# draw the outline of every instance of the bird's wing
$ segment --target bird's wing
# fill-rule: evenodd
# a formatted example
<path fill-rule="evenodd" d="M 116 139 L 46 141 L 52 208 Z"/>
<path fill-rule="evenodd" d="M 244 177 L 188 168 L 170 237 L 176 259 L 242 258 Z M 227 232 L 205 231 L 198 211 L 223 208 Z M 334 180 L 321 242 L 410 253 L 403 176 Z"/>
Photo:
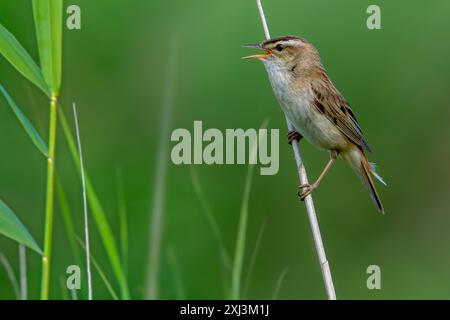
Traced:
<path fill-rule="evenodd" d="M 362 148 L 370 152 L 371 149 L 363 135 L 362 131 L 352 110 L 327 76 L 321 77 L 317 80 L 313 80 L 311 84 L 311 88 L 315 96 L 314 104 L 318 111 L 325 115 L 347 138 Z"/>

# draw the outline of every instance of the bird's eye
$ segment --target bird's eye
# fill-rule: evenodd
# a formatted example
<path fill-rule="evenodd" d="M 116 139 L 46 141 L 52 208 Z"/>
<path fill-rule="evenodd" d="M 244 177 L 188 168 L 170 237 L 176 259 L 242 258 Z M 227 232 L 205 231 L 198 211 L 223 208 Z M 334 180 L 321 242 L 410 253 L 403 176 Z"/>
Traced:
<path fill-rule="evenodd" d="M 283 46 L 280 44 L 279 44 L 275 47 L 277 51 L 282 51 L 283 50 Z"/>

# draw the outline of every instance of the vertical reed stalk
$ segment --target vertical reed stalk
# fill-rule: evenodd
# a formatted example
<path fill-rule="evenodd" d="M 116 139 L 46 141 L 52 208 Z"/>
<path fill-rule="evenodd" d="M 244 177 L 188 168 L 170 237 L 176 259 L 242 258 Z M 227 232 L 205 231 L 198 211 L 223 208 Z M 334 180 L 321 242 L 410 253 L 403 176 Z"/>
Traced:
<path fill-rule="evenodd" d="M 26 254 L 26 249 L 25 245 L 21 244 L 19 244 L 19 262 L 20 278 L 19 276 L 20 282 L 20 300 L 27 300 L 28 293 L 27 284 L 27 275 Z"/>
<path fill-rule="evenodd" d="M 73 108 L 74 118 L 76 133 L 78 148 L 82 186 L 83 205 L 84 219 L 85 242 L 86 260 L 86 264 L 88 287 L 88 301 L 93 299 L 92 287 L 91 264 L 90 248 L 89 235 L 88 212 L 87 204 L 86 185 L 85 179 L 84 166 L 82 151 L 80 131 L 79 129 L 77 111 L 75 102 L 73 104 Z"/>
<path fill-rule="evenodd" d="M 310 195 L 305 198 L 305 203 L 315 244 L 315 246 L 318 257 L 327 294 L 329 300 L 336 300 L 336 296 L 334 286 L 328 261 L 326 257 L 325 251 L 315 210 L 312 196 Z M 299 177 L 301 184 L 307 184 L 308 180 L 306 170 L 303 163 L 298 143 L 292 143 L 293 150 L 298 170 Z M 265 37 L 266 39 L 270 39 L 270 35 L 261 1 L 262 0 L 256 0 L 256 1 L 264 31 Z M 286 116 L 286 118 L 289 132 L 295 130 L 293 126 L 290 122 Z"/>
<path fill-rule="evenodd" d="M 241 281 L 243 265 L 245 253 L 245 246 L 247 230 L 248 218 L 248 213 L 249 201 L 252 183 L 253 169 L 254 165 L 250 164 L 248 167 L 245 183 L 243 195 L 243 199 L 241 209 L 238 232 L 236 244 L 232 275 L 231 288 L 231 300 L 239 300 L 241 296 Z M 252 155 L 256 155 L 257 149 L 257 144 L 256 141 L 252 149 Z"/>
<path fill-rule="evenodd" d="M 239 223 L 233 265 L 231 279 L 231 292 L 230 296 L 231 300 L 239 300 L 241 297 L 241 292 L 242 272 L 245 255 L 246 245 L 247 228 L 249 216 L 249 203 L 252 184 L 254 164 L 256 161 L 258 154 L 258 146 L 260 141 L 255 140 L 250 144 L 249 161 L 245 182 L 241 207 Z M 266 119 L 261 126 L 261 129 L 265 129 L 268 125 L 268 119 Z M 259 137 L 260 140 L 265 137 L 261 134 Z"/>
<path fill-rule="evenodd" d="M 48 300 L 49 296 L 50 271 L 52 243 L 53 221 L 54 193 L 54 182 L 55 160 L 56 137 L 57 125 L 57 96 L 53 95 L 50 101 L 50 110 L 49 133 L 49 151 L 47 161 L 47 176 L 46 197 L 45 220 L 44 252 L 42 259 L 41 295 L 41 300 Z"/>
<path fill-rule="evenodd" d="M 172 38 L 169 48 L 168 68 L 167 75 L 165 82 L 159 133 L 160 135 L 157 157 L 155 174 L 153 203 L 151 212 L 149 246 L 149 250 L 148 263 L 149 269 L 147 281 L 147 290 L 146 295 L 147 299 L 153 300 L 158 299 L 159 292 L 159 270 L 161 254 L 162 231 L 164 222 L 165 198 L 169 149 L 168 137 L 170 136 L 170 131 L 171 119 L 175 101 L 175 91 L 176 71 L 178 55 L 178 43 L 176 38 Z"/>
<path fill-rule="evenodd" d="M 252 254 L 247 273 L 243 291 L 243 295 L 244 299 L 246 299 L 248 290 L 250 285 L 250 282 L 254 268 L 256 260 L 257 254 L 258 254 L 262 239 L 265 230 L 266 224 L 266 220 L 264 220 L 262 224 L 258 233 L 254 248 Z"/>
<path fill-rule="evenodd" d="M 2 265 L 5 270 L 7 276 L 12 286 L 15 295 L 17 299 L 20 299 L 20 294 L 19 283 L 18 283 L 12 267 L 9 261 L 6 257 L 1 251 L 0 253 L 0 265 L 1 267 Z"/>

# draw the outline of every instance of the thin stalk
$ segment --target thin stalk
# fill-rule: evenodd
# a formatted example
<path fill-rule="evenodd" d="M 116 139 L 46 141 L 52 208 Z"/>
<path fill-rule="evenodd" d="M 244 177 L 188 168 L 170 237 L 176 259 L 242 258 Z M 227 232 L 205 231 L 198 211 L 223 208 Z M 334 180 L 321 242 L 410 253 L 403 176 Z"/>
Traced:
<path fill-rule="evenodd" d="M 64 221 L 65 231 L 73 253 L 74 255 L 75 262 L 77 265 L 81 265 L 81 260 L 78 248 L 76 244 L 75 236 L 75 232 L 74 225 L 67 197 L 64 190 L 60 176 L 56 171 L 55 182 L 55 190 L 57 201 L 59 204 L 60 212 Z"/>
<path fill-rule="evenodd" d="M 280 290 L 283 282 L 288 271 L 288 269 L 287 267 L 283 269 L 283 270 L 278 278 L 275 288 L 272 300 L 276 300 L 278 296 Z"/>
<path fill-rule="evenodd" d="M 20 300 L 27 300 L 28 293 L 27 286 L 27 275 L 26 254 L 26 248 L 23 244 L 19 244 L 19 258 L 20 278 Z"/>
<path fill-rule="evenodd" d="M 245 282 L 243 294 L 244 298 L 247 297 L 247 294 L 255 264 L 257 255 L 258 254 L 261 242 L 265 229 L 266 224 L 266 220 L 264 220 L 262 224 L 258 233 L 257 237 L 250 262 Z"/>
<path fill-rule="evenodd" d="M 77 291 L 76 289 L 72 289 L 71 292 L 71 296 L 72 300 L 78 300 L 78 296 Z"/>
<path fill-rule="evenodd" d="M 74 119 L 75 125 L 78 148 L 81 175 L 83 203 L 84 219 L 85 242 L 86 262 L 87 275 L 88 285 L 88 301 L 93 299 L 92 287 L 91 266 L 89 235 L 88 212 L 87 204 L 86 187 L 83 159 L 80 134 L 78 122 L 77 112 L 75 102 L 73 106 Z"/>
<path fill-rule="evenodd" d="M 219 250 L 223 269 L 224 293 L 228 298 L 230 289 L 229 284 L 229 275 L 232 269 L 232 262 L 231 257 L 226 247 L 218 224 L 214 214 L 208 201 L 204 193 L 197 171 L 194 166 L 191 166 L 191 178 L 193 189 L 200 201 L 209 224 L 217 243 Z"/>
<path fill-rule="evenodd" d="M 93 186 L 89 179 L 89 175 L 85 172 L 86 190 L 91 211 L 101 236 L 104 247 L 106 251 L 115 275 L 120 286 L 121 294 L 121 298 L 125 300 L 131 299 L 130 297 L 127 280 L 118 252 L 116 248 L 115 241 L 104 210 L 100 202 Z M 62 109 L 60 107 L 59 121 L 65 137 L 67 145 L 69 149 L 78 172 L 81 175 L 78 151 L 73 135 Z"/>
<path fill-rule="evenodd" d="M 47 161 L 47 176 L 46 197 L 45 220 L 44 252 L 42 259 L 41 295 L 41 300 L 48 300 L 49 296 L 50 273 L 51 255 L 52 244 L 53 222 L 54 194 L 54 182 L 55 160 L 56 137 L 57 125 L 57 97 L 52 95 L 50 102 L 49 140 L 48 147 L 49 145 L 49 151 Z"/>
<path fill-rule="evenodd" d="M 107 278 L 105 274 L 102 270 L 97 260 L 92 256 L 91 255 L 92 262 L 100 277 L 104 283 L 107 289 L 111 295 L 114 300 L 119 300 L 119 298 L 117 294 L 114 290 L 110 282 Z"/>
<path fill-rule="evenodd" d="M 238 235 L 236 243 L 233 271 L 232 274 L 231 299 L 236 300 L 240 299 L 241 287 L 241 279 L 243 264 L 245 253 L 245 245 L 247 228 L 248 220 L 248 207 L 251 188 L 252 180 L 253 169 L 253 165 L 249 165 L 245 184 L 239 224 Z"/>
<path fill-rule="evenodd" d="M 231 280 L 231 300 L 239 300 L 241 296 L 241 292 L 242 272 L 245 255 L 247 229 L 249 210 L 249 203 L 252 184 L 254 165 L 251 163 L 256 163 L 256 159 L 258 150 L 258 140 L 255 140 L 250 147 L 249 165 L 248 166 L 245 182 L 241 207 L 237 238 L 236 242 Z M 260 128 L 266 128 L 268 124 L 268 120 L 265 120 Z M 258 138 L 262 140 L 262 135 Z"/>
<path fill-rule="evenodd" d="M 1 251 L 0 254 L 0 265 L 2 265 L 12 286 L 15 295 L 18 300 L 20 298 L 19 285 L 15 275 L 12 267 L 9 261 L 6 257 Z"/>
<path fill-rule="evenodd" d="M 162 108 L 161 125 L 159 130 L 160 138 L 159 142 L 155 174 L 153 204 L 151 214 L 151 219 L 149 245 L 149 251 L 148 262 L 149 270 L 147 282 L 147 291 L 146 295 L 148 299 L 153 300 L 158 299 L 159 284 L 158 282 L 161 253 L 162 231 L 164 223 L 165 197 L 167 177 L 169 140 L 167 138 L 170 134 L 170 129 L 172 112 L 174 105 L 175 91 L 176 65 L 178 53 L 178 48 L 174 37 L 169 49 L 168 70 L 165 85 Z"/>
<path fill-rule="evenodd" d="M 167 252 L 167 256 L 169 264 L 171 268 L 176 294 L 176 300 L 185 300 L 186 298 L 185 289 L 184 291 L 183 281 L 178 262 L 177 256 L 175 250 L 171 247 L 169 247 Z"/>
<path fill-rule="evenodd" d="M 120 167 L 116 167 L 116 176 L 118 207 L 119 218 L 120 234 L 120 241 L 122 257 L 122 264 L 124 269 L 124 273 L 127 274 L 128 272 L 128 228 L 127 209 L 126 205 L 125 194 L 123 184 L 122 172 Z"/>
<path fill-rule="evenodd" d="M 93 255 L 90 255 L 90 258 L 94 267 L 99 275 L 101 279 L 104 283 L 107 289 L 110 293 L 113 299 L 115 300 L 119 300 L 118 294 L 114 291 L 113 287 L 108 279 L 100 266 L 100 265 Z M 76 239 L 82 248 L 86 251 L 86 247 L 82 240 L 77 236 L 76 235 Z"/>
<path fill-rule="evenodd" d="M 316 213 L 313 200 L 312 195 L 308 195 L 305 199 L 305 203 L 311 228 L 313 235 L 316 250 L 321 269 L 327 295 L 329 300 L 336 300 L 336 296 L 331 273 L 328 261 L 326 257 L 325 251 L 321 235 Z M 297 143 L 292 143 L 294 155 L 298 170 L 299 179 L 301 184 L 308 184 L 308 179 L 306 170 L 303 163 L 299 146 Z M 261 1 L 262 0 L 256 0 L 257 5 L 264 31 L 265 37 L 266 39 L 270 39 L 270 35 Z M 286 118 L 289 133 L 290 132 L 295 130 L 287 117 Z"/>
<path fill-rule="evenodd" d="M 60 280 L 60 286 L 61 296 L 61 300 L 69 300 L 67 292 L 68 290 L 66 285 L 66 281 L 65 277 L 61 276 L 59 280 Z"/>
<path fill-rule="evenodd" d="M 191 166 L 191 179 L 194 191 L 199 199 L 204 210 L 203 210 L 205 214 L 217 243 L 220 250 L 220 254 L 224 269 L 228 273 L 231 268 L 231 259 L 227 249 L 226 248 L 220 229 L 214 214 L 213 213 L 210 205 L 206 198 L 196 170 L 195 166 Z"/>

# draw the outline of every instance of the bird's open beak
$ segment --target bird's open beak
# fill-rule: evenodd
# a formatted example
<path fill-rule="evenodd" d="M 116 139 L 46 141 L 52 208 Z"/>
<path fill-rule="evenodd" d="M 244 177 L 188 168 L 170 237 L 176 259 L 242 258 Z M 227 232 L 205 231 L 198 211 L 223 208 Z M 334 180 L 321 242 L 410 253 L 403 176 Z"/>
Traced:
<path fill-rule="evenodd" d="M 271 56 L 272 54 L 273 53 L 269 50 L 268 50 L 265 52 L 267 53 L 254 55 L 243 57 L 240 59 L 265 59 Z M 255 48 L 264 50 L 262 48 L 260 44 L 253 44 L 249 45 L 243 45 L 243 47 L 248 48 Z"/>

